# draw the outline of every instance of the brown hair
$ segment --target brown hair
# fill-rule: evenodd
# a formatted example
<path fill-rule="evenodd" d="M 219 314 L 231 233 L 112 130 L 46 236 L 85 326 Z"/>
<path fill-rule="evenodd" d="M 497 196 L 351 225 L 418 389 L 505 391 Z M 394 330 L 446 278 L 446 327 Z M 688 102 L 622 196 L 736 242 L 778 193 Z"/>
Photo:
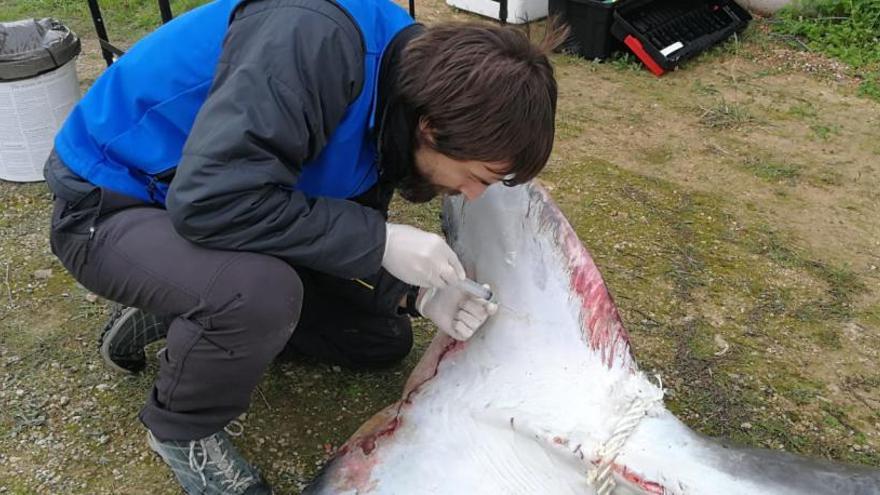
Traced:
<path fill-rule="evenodd" d="M 470 23 L 452 23 L 429 27 L 421 35 L 409 42 L 403 54 L 398 87 L 403 100 L 429 128 L 433 139 L 429 142 L 418 140 L 418 130 L 413 138 L 454 159 L 511 163 L 505 174 L 513 174 L 513 178 L 504 182 L 508 185 L 521 184 L 535 177 L 545 166 L 551 152 L 554 138 L 557 89 L 552 67 L 547 56 L 566 36 L 565 30 L 550 25 L 542 43 L 533 44 L 525 33 L 512 27 Z"/>

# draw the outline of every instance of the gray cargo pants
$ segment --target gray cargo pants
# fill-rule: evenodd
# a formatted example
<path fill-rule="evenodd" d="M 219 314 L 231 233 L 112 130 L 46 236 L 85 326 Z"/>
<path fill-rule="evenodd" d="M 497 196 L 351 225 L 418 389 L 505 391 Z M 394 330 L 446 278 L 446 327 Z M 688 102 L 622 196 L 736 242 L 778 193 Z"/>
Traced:
<path fill-rule="evenodd" d="M 216 433 L 249 407 L 251 394 L 271 361 L 283 350 L 355 367 L 381 366 L 399 361 L 411 351 L 412 335 L 408 317 L 395 314 L 377 314 L 324 296 L 329 277 L 306 270 L 295 269 L 275 257 L 253 253 L 205 249 L 177 235 L 165 210 L 144 205 L 121 196 L 97 190 L 74 205 L 56 198 L 50 238 L 53 252 L 80 283 L 101 297 L 165 317 L 170 323 L 165 351 L 160 354 L 160 373 L 140 414 L 141 421 L 161 440 L 194 440 Z M 393 288 L 386 297 L 399 297 Z M 375 278 L 388 279 L 389 275 L 381 273 Z"/>

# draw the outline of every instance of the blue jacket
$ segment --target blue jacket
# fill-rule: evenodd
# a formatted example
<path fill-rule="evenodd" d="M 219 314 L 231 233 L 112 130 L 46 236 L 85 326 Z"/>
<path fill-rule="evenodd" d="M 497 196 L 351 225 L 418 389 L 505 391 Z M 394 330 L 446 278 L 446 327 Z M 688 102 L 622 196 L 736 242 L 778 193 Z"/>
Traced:
<path fill-rule="evenodd" d="M 242 0 L 216 0 L 180 16 L 139 41 L 101 76 L 73 110 L 56 138 L 55 144 L 58 155 L 72 171 L 92 184 L 149 202 L 165 204 L 168 180 L 181 160 L 184 148 L 198 114 L 211 90 L 224 44 L 234 42 L 227 37 L 228 26 Z M 333 127 L 321 149 L 296 164 L 298 172 L 288 186 L 310 197 L 352 198 L 375 185 L 377 179 L 376 144 L 371 132 L 375 122 L 379 67 L 383 52 L 398 32 L 413 22 L 403 9 L 387 0 L 335 0 L 359 29 L 363 48 L 362 85 L 357 96 L 348 106 L 340 122 Z M 222 127 L 226 122 L 216 119 L 201 125 Z M 282 94 L 276 103 L 282 106 L 287 104 Z M 332 123 L 323 122 L 324 130 Z"/>

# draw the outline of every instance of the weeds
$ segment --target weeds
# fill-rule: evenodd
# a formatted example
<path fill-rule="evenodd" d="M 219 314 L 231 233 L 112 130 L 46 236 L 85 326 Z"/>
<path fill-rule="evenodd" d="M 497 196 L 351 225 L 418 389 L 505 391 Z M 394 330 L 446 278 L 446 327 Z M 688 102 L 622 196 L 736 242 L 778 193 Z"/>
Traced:
<path fill-rule="evenodd" d="M 784 193 L 797 194 L 785 181 L 841 183 L 844 176 L 829 167 L 814 173 L 813 161 L 834 164 L 837 160 L 748 143 L 696 124 L 695 98 L 704 99 L 708 127 L 734 127 L 755 122 L 747 106 L 717 100 L 740 83 L 707 71 L 699 78 L 654 80 L 631 54 L 600 64 L 572 56 L 554 55 L 565 94 L 559 102 L 578 101 L 576 110 L 559 110 L 558 140 L 567 146 L 542 176 L 557 185 L 553 193 L 596 258 L 619 303 L 641 366 L 661 374 L 670 391 L 669 407 L 702 433 L 722 435 L 752 446 L 765 446 L 879 466 L 876 437 L 870 436 L 880 418 L 876 398 L 880 376 L 849 339 L 851 326 L 864 326 L 860 342 L 869 349 L 880 322 L 880 307 L 875 299 L 862 303 L 878 272 L 812 262 L 820 256 L 786 233 L 794 220 L 761 195 L 743 195 L 708 182 L 718 195 L 697 194 L 686 182 L 668 182 L 585 158 L 593 155 L 614 157 L 619 141 L 597 139 L 644 120 L 644 129 L 658 124 L 646 105 L 660 104 L 656 113 L 676 118 L 688 128 L 670 127 L 670 139 L 664 143 L 628 141 L 644 173 L 657 175 L 686 170 L 694 183 L 715 163 L 742 168 L 745 154 L 763 157 L 747 170 Z M 104 375 L 91 329 L 104 321 L 103 305 L 82 302 L 85 294 L 50 256 L 43 235 L 51 198 L 41 185 L 14 186 L 0 183 L 0 234 L 3 259 L 16 260 L 4 285 L 5 265 L 0 261 L 0 377 L 6 392 L 0 417 L 0 451 L 15 453 L 0 461 L 0 492 L 19 493 L 175 493 L 167 471 L 152 458 L 141 458 L 145 448 L 135 414 L 157 371 L 155 358 L 143 376 L 121 379 Z M 354 373 L 298 363 L 274 363 L 248 416 L 248 432 L 240 441 L 244 451 L 284 493 L 296 493 L 327 454 L 324 445 L 338 445 L 374 411 L 399 398 L 399 389 L 431 334 L 428 325 L 418 322 L 416 350 L 406 364 L 380 374 Z M 819 148 L 809 124 L 826 124 L 828 138 L 834 138 L 833 122 L 845 125 L 834 145 L 843 145 L 853 129 L 830 114 L 823 98 L 807 99 L 810 92 L 763 93 L 763 83 L 756 86 L 756 101 L 766 94 L 804 124 L 786 136 L 793 147 Z M 101 0 L 113 40 L 132 41 L 159 22 L 154 0 Z M 85 5 L 80 0 L 0 0 L 0 12 L 5 19 L 53 14 L 95 41 Z M 426 206 L 395 203 L 389 219 L 437 231 L 439 210 L 435 201 Z M 599 76 L 620 85 L 651 81 L 650 87 L 626 87 L 644 98 L 631 107 L 589 93 Z M 855 377 L 843 383 L 844 394 L 834 392 L 835 377 L 824 377 L 810 361 L 833 360 L 835 373 Z M 47 469 L 71 483 L 66 489 L 40 485 L 34 474 Z M 880 96 L 880 82 L 875 71 L 867 74 L 860 93 Z M 850 146 L 862 156 L 880 156 L 880 146 L 873 142 Z M 707 135 L 708 154 L 680 147 Z M 56 271 L 49 281 L 33 281 L 32 272 L 48 267 Z M 716 334 L 730 344 L 730 351 L 719 357 Z M 849 175 L 839 197 L 848 198 L 854 180 Z M 856 451 L 848 447 L 855 440 L 872 448 Z M 840 170 L 847 173 L 857 165 L 840 160 Z M 860 174 L 873 174 L 868 157 Z M 184 1 L 173 1 L 174 12 L 183 12 Z M 100 393 L 95 387 L 110 382 L 115 387 Z M 756 102 L 752 109 L 764 120 L 763 108 Z M 746 45 L 735 60 L 750 55 Z M 124 479 L 116 479 L 116 468 L 124 469 Z M 854 241 L 866 235 L 853 228 Z M 100 64 L 92 52 L 83 56 Z M 827 399 L 840 406 L 822 406 Z M 781 135 L 767 125 L 768 134 Z"/>
<path fill-rule="evenodd" d="M 745 168 L 757 177 L 769 182 L 779 182 L 784 181 L 792 185 L 796 183 L 801 174 L 801 167 L 794 164 L 779 163 L 769 161 L 751 160 L 746 162 Z"/>
<path fill-rule="evenodd" d="M 719 92 L 715 85 L 703 83 L 703 81 L 697 78 L 692 85 L 693 92 L 699 95 L 709 96 L 713 96 L 718 94 Z"/>
<path fill-rule="evenodd" d="M 818 137 L 823 140 L 829 140 L 832 135 L 840 135 L 840 126 L 836 125 L 813 124 L 809 127 L 815 134 Z"/>
<path fill-rule="evenodd" d="M 870 75 L 863 80 L 859 87 L 858 92 L 859 95 L 868 97 L 880 102 L 880 71 Z"/>
<path fill-rule="evenodd" d="M 840 59 L 854 68 L 868 73 L 859 89 L 859 94 L 880 101 L 880 42 L 880 3 L 876 0 L 805 0 L 780 11 L 774 30 L 779 33 L 793 37 L 807 49 L 824 53 Z"/>
<path fill-rule="evenodd" d="M 840 186 L 844 184 L 843 175 L 839 172 L 832 170 L 821 170 L 818 174 L 811 178 L 810 183 L 816 187 L 831 186 Z"/>
<path fill-rule="evenodd" d="M 588 110 L 573 111 L 567 110 L 560 110 L 557 115 L 556 124 L 559 138 L 563 139 L 574 138 L 584 133 L 587 126 L 591 121 Z"/>
<path fill-rule="evenodd" d="M 794 105 L 790 107 L 787 113 L 795 117 L 804 118 L 814 118 L 818 116 L 818 113 L 815 106 L 809 102 L 805 102 L 803 103 Z"/>
<path fill-rule="evenodd" d="M 709 107 L 705 107 L 701 106 L 702 113 L 699 119 L 700 123 L 708 128 L 721 129 L 734 128 L 756 122 L 755 118 L 747 107 L 738 103 L 728 101 L 723 98 L 718 100 L 715 104 Z"/>
<path fill-rule="evenodd" d="M 635 55 L 627 52 L 618 55 L 609 60 L 609 65 L 620 71 L 642 71 L 642 64 Z"/>
<path fill-rule="evenodd" d="M 640 155 L 645 162 L 655 165 L 662 165 L 668 163 L 675 155 L 675 150 L 668 146 L 660 146 L 644 150 Z"/>
<path fill-rule="evenodd" d="M 141 37 L 161 24 L 160 12 L 155 1 L 149 0 L 101 0 L 99 5 L 112 43 L 124 40 L 123 45 Z M 8 3 L 4 0 L 0 0 L 0 9 L 3 13 L 3 21 L 9 20 L 50 16 L 57 18 L 79 33 L 80 37 L 93 36 L 94 30 L 86 1 L 74 0 L 39 0 L 13 1 Z M 171 0 L 172 13 L 178 14 L 188 11 L 207 2 L 209 0 Z"/>

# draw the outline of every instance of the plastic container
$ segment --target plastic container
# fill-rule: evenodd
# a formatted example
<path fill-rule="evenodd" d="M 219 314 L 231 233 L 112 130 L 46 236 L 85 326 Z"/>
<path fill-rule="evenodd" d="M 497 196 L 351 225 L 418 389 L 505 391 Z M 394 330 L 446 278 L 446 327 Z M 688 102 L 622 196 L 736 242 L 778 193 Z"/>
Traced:
<path fill-rule="evenodd" d="M 703 52 L 710 47 L 724 41 L 733 35 L 744 30 L 752 18 L 750 14 L 733 0 L 625 0 L 615 10 L 611 33 L 623 42 L 655 75 L 660 76 L 676 67 L 682 62 Z"/>
<path fill-rule="evenodd" d="M 75 59 L 80 51 L 80 42 L 77 36 L 57 20 L 46 18 L 0 23 L 0 179 L 18 182 L 38 181 L 43 179 L 43 165 L 53 146 L 54 136 L 80 97 L 79 82 L 76 74 Z"/>
<path fill-rule="evenodd" d="M 557 16 L 571 28 L 571 35 L 562 47 L 563 51 L 576 54 L 589 59 L 606 59 L 613 53 L 622 48 L 622 44 L 612 36 L 610 32 L 616 3 L 596 0 L 549 0 L 549 14 Z"/>
<path fill-rule="evenodd" d="M 770 16 L 782 8 L 792 3 L 791 0 L 736 0 L 740 5 L 752 12 L 766 16 Z"/>
<path fill-rule="evenodd" d="M 502 20 L 512 24 L 521 24 L 537 20 L 546 17 L 548 13 L 548 0 L 506 0 L 506 12 L 499 0 L 446 0 L 447 4 L 454 7 L 498 20 Z"/>

